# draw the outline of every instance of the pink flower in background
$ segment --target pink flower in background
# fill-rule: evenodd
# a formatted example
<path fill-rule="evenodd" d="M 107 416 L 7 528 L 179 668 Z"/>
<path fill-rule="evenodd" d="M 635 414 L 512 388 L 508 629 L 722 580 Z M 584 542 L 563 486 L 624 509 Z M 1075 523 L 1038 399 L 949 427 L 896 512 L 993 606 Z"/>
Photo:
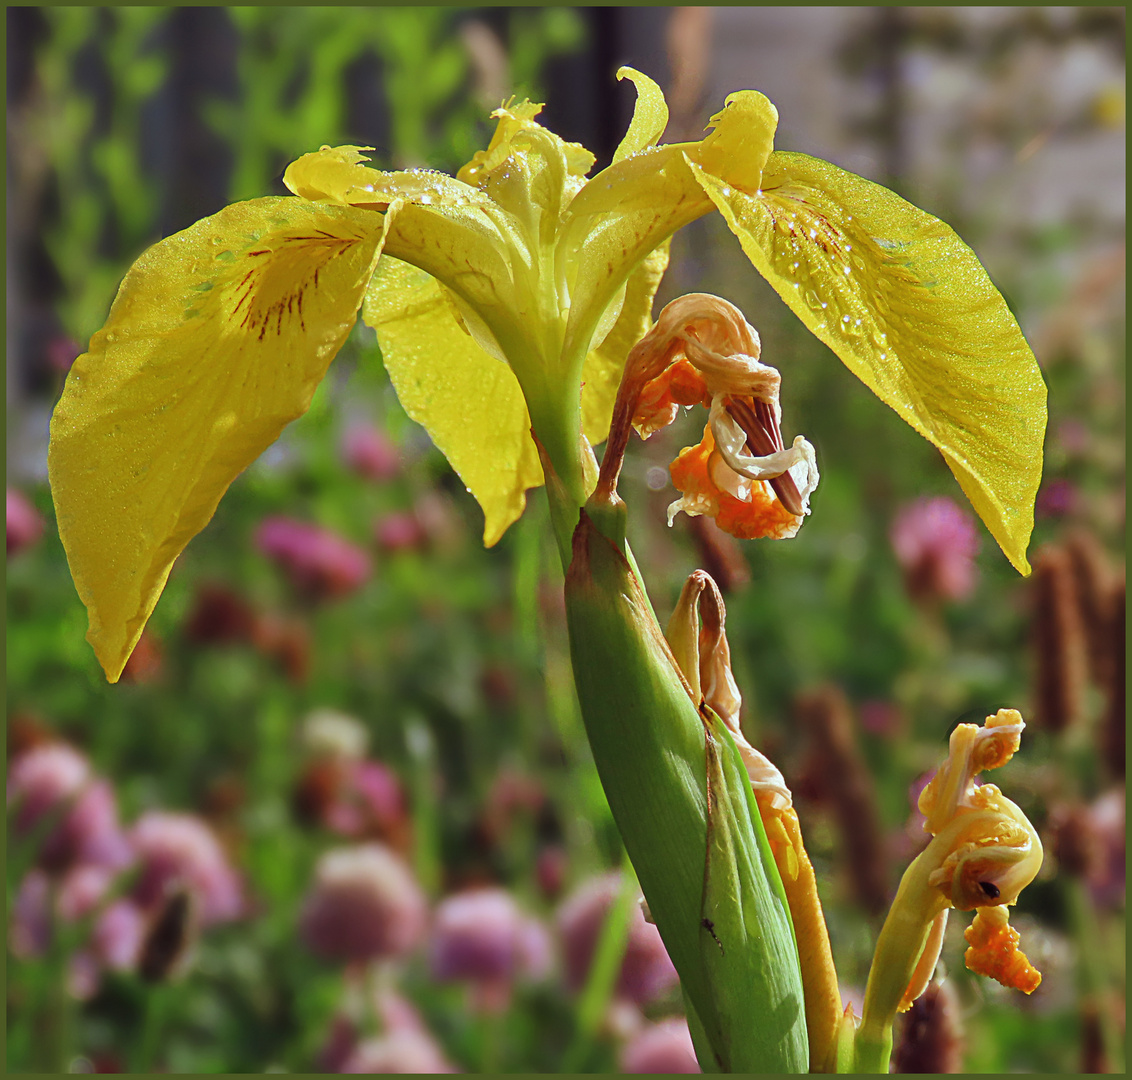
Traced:
<path fill-rule="evenodd" d="M 8 938 L 10 951 L 17 957 L 26 958 L 42 954 L 50 945 L 52 933 L 51 880 L 44 870 L 33 868 L 21 882 L 9 912 Z"/>
<path fill-rule="evenodd" d="M 552 901 L 559 896 L 565 884 L 567 865 L 567 856 L 565 848 L 561 844 L 551 843 L 541 847 L 536 857 L 535 876 L 540 891 L 545 898 Z"/>
<path fill-rule="evenodd" d="M 653 1024 L 646 1025 L 633 1036 L 622 1049 L 619 1055 L 619 1066 L 622 1073 L 647 1074 L 701 1073 L 686 1020 L 681 1017 L 672 1017 Z"/>
<path fill-rule="evenodd" d="M 979 545 L 974 519 L 951 499 L 943 496 L 920 498 L 905 506 L 897 513 L 890 531 L 890 539 L 898 561 L 902 567 L 908 592 L 914 599 L 937 599 L 962 600 L 974 590 L 977 572 L 974 560 Z"/>
<path fill-rule="evenodd" d="M 319 526 L 284 517 L 271 517 L 264 520 L 257 531 L 255 541 L 259 550 L 286 570 L 297 588 L 318 597 L 334 597 L 347 595 L 357 590 L 371 575 L 371 560 L 366 552 L 332 531 Z"/>
<path fill-rule="evenodd" d="M 362 476 L 379 481 L 393 479 L 401 469 L 400 452 L 385 432 L 368 423 L 354 423 L 347 427 L 342 439 L 341 447 L 343 460 L 350 469 Z"/>
<path fill-rule="evenodd" d="M 59 915 L 70 922 L 79 919 L 93 912 L 108 892 L 119 871 L 108 867 L 92 864 L 81 864 L 68 871 L 60 882 L 56 904 Z"/>
<path fill-rule="evenodd" d="M 476 985 L 479 990 L 478 1003 L 489 1011 L 500 1011 L 509 1004 L 511 984 L 518 978 L 540 978 L 549 970 L 551 955 L 549 935 L 538 920 L 523 913 L 509 893 L 501 888 L 476 888 L 452 895 L 441 902 L 435 912 L 430 959 L 431 974 L 439 981 L 465 981 Z"/>
<path fill-rule="evenodd" d="M 1073 482 L 1065 478 L 1054 478 L 1042 483 L 1038 492 L 1035 505 L 1035 515 L 1040 518 L 1060 518 L 1072 515 L 1080 508 L 1081 502 L 1080 492 Z"/>
<path fill-rule="evenodd" d="M 44 522 L 42 517 L 29 499 L 21 491 L 8 487 L 7 492 L 6 507 L 7 555 L 15 555 L 37 543 L 44 531 Z"/>
<path fill-rule="evenodd" d="M 586 980 L 598 938 L 607 915 L 622 888 L 621 873 L 613 872 L 586 882 L 567 899 L 559 910 L 557 921 L 563 945 L 567 983 L 571 990 L 580 990 Z M 631 916 L 628 941 L 615 991 L 617 996 L 642 1006 L 655 1000 L 677 984 L 678 976 L 655 926 L 645 921 L 639 905 L 634 905 Z"/>
<path fill-rule="evenodd" d="M 136 966 L 148 921 L 145 912 L 131 899 L 120 899 L 115 901 L 101 913 L 95 924 L 92 940 L 92 953 L 100 963 L 111 969 L 122 971 L 133 970 Z"/>
<path fill-rule="evenodd" d="M 357 838 L 367 836 L 384 839 L 399 848 L 408 831 L 408 815 L 403 789 L 396 775 L 384 764 L 374 761 L 350 761 L 341 764 L 341 780 L 335 798 L 326 806 L 323 823 L 330 829 L 343 835 Z"/>
<path fill-rule="evenodd" d="M 140 875 L 130 898 L 148 913 L 157 910 L 173 888 L 184 886 L 194 898 L 196 915 L 202 926 L 233 920 L 244 913 L 244 904 L 240 882 L 216 836 L 203 820 L 191 814 L 149 810 L 136 822 L 130 833 L 130 840 L 141 864 Z"/>
<path fill-rule="evenodd" d="M 60 375 L 66 375 L 77 357 L 85 350 L 65 333 L 55 333 L 50 336 L 44 346 L 44 358 L 49 369 Z"/>
<path fill-rule="evenodd" d="M 365 1040 L 357 1045 L 341 1066 L 341 1073 L 380 1074 L 406 1074 L 453 1073 L 457 1071 L 432 1035 L 424 1031 L 400 1030 Z"/>
<path fill-rule="evenodd" d="M 374 539 L 384 551 L 391 553 L 419 548 L 427 541 L 427 533 L 415 514 L 401 511 L 390 512 L 374 522 Z"/>
<path fill-rule="evenodd" d="M 119 824 L 115 797 L 110 782 L 95 779 L 85 757 L 66 744 L 46 744 L 34 748 L 17 758 L 10 768 L 6 800 L 14 813 L 12 828 L 15 836 L 27 836 L 37 830 L 49 815 L 59 814 L 59 818 L 41 839 L 37 861 L 49 870 L 62 872 L 79 863 L 89 863 L 114 869 L 122 868 L 131 861 L 130 849 Z"/>
<path fill-rule="evenodd" d="M 407 864 L 387 846 L 373 843 L 328 851 L 318 861 L 313 885 L 303 904 L 299 922 L 299 935 L 310 950 L 330 960 L 356 961 L 401 956 L 412 950 L 422 940 L 427 920 L 427 909 L 424 895 Z"/>

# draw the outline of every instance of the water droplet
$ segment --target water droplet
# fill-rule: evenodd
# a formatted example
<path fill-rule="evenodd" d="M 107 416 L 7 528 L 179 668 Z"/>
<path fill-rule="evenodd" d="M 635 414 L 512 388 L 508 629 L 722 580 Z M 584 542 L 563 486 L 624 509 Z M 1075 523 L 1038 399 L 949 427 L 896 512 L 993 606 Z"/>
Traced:
<path fill-rule="evenodd" d="M 846 276 L 850 275 L 851 269 L 848 265 L 844 267 L 844 273 Z"/>
<path fill-rule="evenodd" d="M 432 196 L 428 194 L 422 194 L 418 200 L 421 205 L 428 205 L 432 203 Z"/>
<path fill-rule="evenodd" d="M 811 240 L 817 239 L 816 238 L 817 233 L 816 229 L 811 229 L 809 233 Z"/>
<path fill-rule="evenodd" d="M 800 264 L 796 261 L 792 264 L 794 269 L 797 269 Z"/>
<path fill-rule="evenodd" d="M 821 306 L 822 309 L 826 309 L 828 306 L 827 302 L 823 302 L 822 301 Z"/>
<path fill-rule="evenodd" d="M 725 198 L 730 197 L 732 193 L 731 187 L 725 185 L 720 188 L 720 194 Z"/>
<path fill-rule="evenodd" d="M 850 321 L 850 316 L 846 315 L 842 317 L 842 322 L 846 324 Z"/>

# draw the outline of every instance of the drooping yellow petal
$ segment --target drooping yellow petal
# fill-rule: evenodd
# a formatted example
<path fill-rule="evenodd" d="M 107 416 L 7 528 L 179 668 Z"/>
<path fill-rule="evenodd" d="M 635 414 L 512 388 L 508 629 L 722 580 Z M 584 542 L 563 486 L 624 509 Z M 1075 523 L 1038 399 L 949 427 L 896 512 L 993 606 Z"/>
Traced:
<path fill-rule="evenodd" d="M 608 433 L 614 404 L 628 352 L 652 326 L 652 308 L 655 295 L 668 264 L 669 244 L 665 242 L 645 258 L 630 275 L 620 315 L 602 344 L 587 355 L 583 370 L 583 382 L 581 400 L 583 433 L 593 446 L 604 440 Z"/>
<path fill-rule="evenodd" d="M 485 514 L 484 544 L 491 547 L 524 509 L 527 488 L 541 484 L 543 479 L 524 401 L 516 378 L 508 366 L 482 350 L 459 324 L 454 310 L 438 282 L 420 269 L 386 255 L 380 261 L 365 299 L 362 318 L 376 330 L 384 362 L 403 407 L 411 418 L 422 424 L 479 503 Z"/>
<path fill-rule="evenodd" d="M 260 199 L 233 205 L 148 249 L 127 273 L 106 323 L 73 366 L 51 424 L 49 471 L 60 531 L 77 590 L 89 613 L 88 637 L 110 681 L 116 681 L 162 591 L 173 563 L 190 539 L 206 525 L 228 486 L 308 405 L 329 364 L 351 330 L 381 244 L 383 218 L 363 211 L 286 197 Z"/>
<path fill-rule="evenodd" d="M 741 185 L 733 171 L 721 177 L 692 162 L 692 170 L 741 242 L 743 250 L 803 323 L 841 358 L 845 365 L 909 424 L 940 449 L 967 496 L 1011 562 L 1023 573 L 1030 572 L 1025 553 L 1033 525 L 1033 507 L 1041 471 L 1047 392 L 1034 357 L 1008 307 L 972 251 L 945 224 L 886 189 L 822 161 L 800 154 L 773 152 L 757 182 Z"/>
<path fill-rule="evenodd" d="M 669 112 L 662 90 L 652 79 L 630 67 L 624 66 L 617 71 L 618 80 L 629 79 L 635 84 L 638 95 L 632 120 L 626 133 L 611 160 L 616 163 L 646 148 L 657 144 L 667 125 L 669 118 Z"/>

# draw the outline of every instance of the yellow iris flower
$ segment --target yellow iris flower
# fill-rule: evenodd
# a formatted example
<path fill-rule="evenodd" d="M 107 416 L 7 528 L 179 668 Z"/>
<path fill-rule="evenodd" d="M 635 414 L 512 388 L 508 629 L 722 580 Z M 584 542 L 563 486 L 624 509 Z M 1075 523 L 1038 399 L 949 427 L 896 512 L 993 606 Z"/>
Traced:
<path fill-rule="evenodd" d="M 972 253 L 947 226 L 876 185 L 805 155 L 772 151 L 777 110 L 755 90 L 732 94 L 702 141 L 658 146 L 668 118 L 662 93 L 647 76 L 622 68 L 639 92 L 633 120 L 609 167 L 587 180 L 594 156 L 536 123 L 539 106 L 526 102 L 499 109 L 492 142 L 454 177 L 431 171 L 383 172 L 364 166 L 361 147 L 324 148 L 291 164 L 283 179 L 294 195 L 240 202 L 153 246 L 128 271 L 105 324 L 73 367 L 52 422 L 49 468 L 59 527 L 78 592 L 90 614 L 89 638 L 109 678 L 116 681 L 184 545 L 206 525 L 227 487 L 305 408 L 361 310 L 378 335 L 384 361 L 406 411 L 425 426 L 484 509 L 486 543 L 494 543 L 523 510 L 526 489 L 542 482 L 542 468 L 531 428 L 568 494 L 580 507 L 597 477 L 590 446 L 605 437 L 625 355 L 651 326 L 651 308 L 673 231 L 711 210 L 720 211 L 751 260 L 804 323 L 914 428 L 940 448 L 964 490 L 1012 562 L 1024 572 L 1045 427 L 1045 390 L 1036 363 L 1006 305 Z"/>

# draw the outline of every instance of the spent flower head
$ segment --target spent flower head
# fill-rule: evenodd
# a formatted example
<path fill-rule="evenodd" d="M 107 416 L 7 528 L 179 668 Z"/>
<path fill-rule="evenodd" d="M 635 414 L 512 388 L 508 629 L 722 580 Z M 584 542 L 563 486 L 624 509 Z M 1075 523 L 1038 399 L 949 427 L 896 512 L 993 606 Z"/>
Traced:
<path fill-rule="evenodd" d="M 1005 765 L 1017 750 L 1025 724 L 1017 710 L 1001 709 L 981 725 L 959 724 L 952 734 L 947 759 L 921 793 L 917 802 L 932 840 L 906 871 L 879 938 L 866 991 L 864 1011 L 856 1038 L 857 1067 L 870 1068 L 888 1057 L 892 1043 L 892 1022 L 897 1011 L 906 1011 L 928 986 L 941 950 L 949 909 L 975 910 L 976 916 L 965 934 L 969 946 L 964 957 L 969 968 L 1028 994 L 1036 989 L 1042 978 L 1018 948 L 1019 936 L 1009 925 L 1007 907 L 1016 904 L 1022 889 L 1032 881 L 1043 863 L 1041 840 L 1024 813 L 993 784 L 976 782 L 978 773 Z"/>

